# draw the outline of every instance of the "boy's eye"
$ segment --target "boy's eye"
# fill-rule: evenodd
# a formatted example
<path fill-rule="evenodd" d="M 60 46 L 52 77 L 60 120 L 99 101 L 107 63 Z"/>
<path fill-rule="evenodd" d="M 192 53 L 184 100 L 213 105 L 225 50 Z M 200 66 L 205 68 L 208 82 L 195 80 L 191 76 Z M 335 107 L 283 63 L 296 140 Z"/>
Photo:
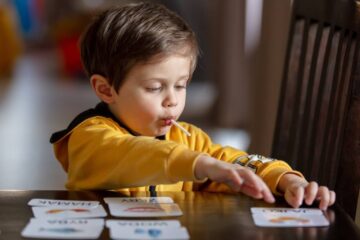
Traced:
<path fill-rule="evenodd" d="M 161 87 L 147 87 L 146 90 L 150 92 L 154 92 L 159 91 L 163 88 Z"/>
<path fill-rule="evenodd" d="M 174 87 L 177 89 L 186 89 L 187 87 L 187 85 L 178 85 Z"/>

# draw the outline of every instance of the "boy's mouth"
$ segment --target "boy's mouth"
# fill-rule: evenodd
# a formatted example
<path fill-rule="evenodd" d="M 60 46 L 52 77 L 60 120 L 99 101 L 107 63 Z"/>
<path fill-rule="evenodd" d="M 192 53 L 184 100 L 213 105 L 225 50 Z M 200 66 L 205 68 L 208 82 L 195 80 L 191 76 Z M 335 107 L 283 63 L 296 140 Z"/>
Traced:
<path fill-rule="evenodd" d="M 172 118 L 167 118 L 163 119 L 164 121 L 164 125 L 168 126 L 172 125 L 172 119 L 175 119 L 171 117 Z"/>

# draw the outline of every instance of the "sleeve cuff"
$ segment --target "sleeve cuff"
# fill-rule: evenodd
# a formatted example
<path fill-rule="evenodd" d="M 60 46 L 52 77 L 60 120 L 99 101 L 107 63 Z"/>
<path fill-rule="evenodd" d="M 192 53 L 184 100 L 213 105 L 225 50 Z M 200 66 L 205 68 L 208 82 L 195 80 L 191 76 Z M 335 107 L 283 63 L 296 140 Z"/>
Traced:
<path fill-rule="evenodd" d="M 168 159 L 167 170 L 167 174 L 171 181 L 176 182 L 180 181 L 184 181 L 205 182 L 208 178 L 202 179 L 197 179 L 194 172 L 195 168 L 196 162 L 199 156 L 204 154 L 190 150 L 186 146 L 179 145 L 172 150 Z"/>

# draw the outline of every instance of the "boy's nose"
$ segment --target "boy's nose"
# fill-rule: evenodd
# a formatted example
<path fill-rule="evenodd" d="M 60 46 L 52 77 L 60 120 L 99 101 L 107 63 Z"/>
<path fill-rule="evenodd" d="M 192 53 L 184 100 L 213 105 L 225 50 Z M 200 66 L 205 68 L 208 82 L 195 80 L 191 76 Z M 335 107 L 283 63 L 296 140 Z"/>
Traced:
<path fill-rule="evenodd" d="M 177 103 L 178 103 L 176 94 L 173 91 L 169 91 L 167 94 L 165 99 L 163 103 L 164 105 L 164 107 L 173 107 L 177 105 Z"/>

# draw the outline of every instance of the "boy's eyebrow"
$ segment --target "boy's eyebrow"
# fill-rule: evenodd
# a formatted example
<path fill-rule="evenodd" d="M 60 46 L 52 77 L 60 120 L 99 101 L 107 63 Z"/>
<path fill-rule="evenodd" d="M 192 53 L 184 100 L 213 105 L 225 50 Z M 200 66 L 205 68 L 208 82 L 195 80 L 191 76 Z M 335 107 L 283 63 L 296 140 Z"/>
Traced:
<path fill-rule="evenodd" d="M 163 77 L 165 78 L 159 77 L 151 77 L 149 78 L 145 78 L 140 81 L 162 81 L 168 78 Z M 180 76 L 177 80 L 178 81 L 184 80 L 188 80 L 190 76 L 190 75 L 187 74 L 187 75 Z"/>

